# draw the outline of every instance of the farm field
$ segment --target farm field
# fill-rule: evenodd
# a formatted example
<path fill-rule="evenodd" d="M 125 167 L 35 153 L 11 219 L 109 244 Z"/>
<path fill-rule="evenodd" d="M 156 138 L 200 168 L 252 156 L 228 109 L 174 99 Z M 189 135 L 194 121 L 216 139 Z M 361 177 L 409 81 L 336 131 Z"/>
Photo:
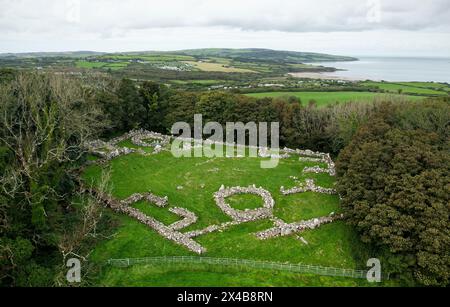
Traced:
<path fill-rule="evenodd" d="M 367 101 L 373 101 L 374 99 L 391 98 L 393 97 L 414 100 L 424 99 L 420 97 L 408 95 L 390 94 L 379 93 L 365 92 L 265 92 L 263 93 L 256 93 L 246 94 L 247 96 L 259 98 L 266 97 L 271 97 L 294 96 L 300 99 L 303 104 L 306 105 L 312 100 L 316 102 L 318 107 L 323 107 L 327 105 L 337 103 Z"/>
<path fill-rule="evenodd" d="M 106 62 L 97 62 L 81 61 L 77 61 L 75 64 L 77 68 L 83 68 L 88 69 L 99 68 L 117 70 L 127 67 L 129 63 L 127 62 L 108 63 Z"/>
<path fill-rule="evenodd" d="M 211 72 L 217 72 L 238 73 L 254 73 L 256 72 L 248 69 L 247 69 L 232 67 L 226 64 L 221 63 L 201 62 L 188 61 L 184 62 L 202 71 Z"/>
<path fill-rule="evenodd" d="M 188 209 L 198 215 L 198 221 L 181 232 L 185 232 L 202 229 L 210 225 L 231 221 L 214 202 L 213 195 L 222 186 L 260 186 L 270 192 L 275 201 L 274 216 L 290 223 L 340 212 L 338 196 L 309 192 L 285 196 L 280 191 L 280 186 L 293 187 L 298 184 L 292 176 L 297 177 L 301 183 L 307 178 L 316 179 L 316 184 L 325 187 L 333 187 L 334 178 L 326 174 L 302 174 L 303 167 L 317 165 L 317 162 L 300 162 L 298 156 L 282 159 L 276 169 L 260 169 L 260 158 L 174 158 L 171 153 L 164 152 L 146 157 L 135 153 L 112 160 L 106 168 L 111 170 L 112 195 L 119 199 L 124 199 L 135 193 L 151 192 L 159 196 L 169 196 L 169 208 L 160 208 L 143 201 L 136 203 L 134 207 L 168 225 L 175 222 L 180 218 L 167 210 L 176 206 Z M 365 263 L 358 261 L 355 255 L 364 250 L 356 235 L 344 222 L 336 221 L 313 230 L 304 231 L 300 234 L 309 244 L 302 243 L 296 234 L 288 236 L 264 240 L 257 239 L 254 234 L 272 227 L 273 223 L 267 219 L 239 224 L 220 232 L 215 232 L 199 236 L 195 240 L 207 249 L 205 257 L 239 258 L 253 260 L 272 261 L 295 264 L 299 263 L 339 268 L 364 269 Z M 235 269 L 187 265 L 138 265 L 127 268 L 106 266 L 96 281 L 101 286 L 291 286 L 370 286 L 365 280 L 336 277 L 328 277 L 286 272 L 278 272 L 250 269 L 240 272 Z M 96 247 L 90 259 L 100 265 L 111 259 L 169 256 L 196 256 L 193 252 L 164 238 L 148 227 L 125 215 L 114 213 L 121 222 L 116 234 Z M 251 195 L 236 195 L 229 198 L 230 205 L 235 209 L 256 208 L 261 206 L 261 198 Z M 97 182 L 102 175 L 102 167 L 95 165 L 87 168 L 84 175 L 85 182 Z M 124 141 L 118 146 L 128 146 L 129 141 Z"/>
<path fill-rule="evenodd" d="M 418 82 L 404 82 L 398 83 L 376 82 L 363 82 L 362 85 L 369 86 L 373 86 L 389 92 L 396 93 L 400 92 L 406 94 L 430 95 L 437 96 L 447 96 L 450 90 L 450 88 L 445 84 L 434 83 Z"/>

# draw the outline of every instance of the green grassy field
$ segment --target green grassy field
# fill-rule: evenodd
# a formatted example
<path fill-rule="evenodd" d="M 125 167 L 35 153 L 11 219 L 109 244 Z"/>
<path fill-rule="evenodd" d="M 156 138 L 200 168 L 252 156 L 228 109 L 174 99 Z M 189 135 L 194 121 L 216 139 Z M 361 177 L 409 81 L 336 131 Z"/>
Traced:
<path fill-rule="evenodd" d="M 326 174 L 305 174 L 301 172 L 305 166 L 312 166 L 318 163 L 299 162 L 297 156 L 282 160 L 276 169 L 260 169 L 260 158 L 174 158 L 169 151 L 147 157 L 136 154 L 121 157 L 110 161 L 112 194 L 122 200 L 134 193 L 150 191 L 157 195 L 169 197 L 169 207 L 180 206 L 194 212 L 198 217 L 197 223 L 181 231 L 199 230 L 210 225 L 230 221 L 229 217 L 222 212 L 214 202 L 213 195 L 222 186 L 246 186 L 254 184 L 270 191 L 275 201 L 274 215 L 289 222 L 294 222 L 340 211 L 338 197 L 312 193 L 283 196 L 279 191 L 281 186 L 292 187 L 296 184 L 289 176 L 296 176 L 302 181 L 308 178 L 315 178 L 319 186 L 332 187 L 335 179 Z M 286 263 L 299 263 L 344 268 L 364 268 L 364 264 L 355 260 L 355 253 L 364 250 L 356 235 L 350 227 L 339 221 L 301 234 L 310 244 L 305 246 L 295 235 L 260 241 L 253 234 L 273 226 L 269 219 L 241 224 L 221 232 L 210 233 L 194 239 L 207 249 L 205 256 L 274 261 Z M 105 267 L 97 280 L 98 285 L 119 286 L 343 286 L 369 286 L 365 280 L 325 277 L 294 273 L 251 270 L 241 272 L 231 269 L 179 265 L 174 267 L 165 265 L 151 266 L 140 265 L 128 268 Z M 127 258 L 165 256 L 186 256 L 195 255 L 187 249 L 160 236 L 155 231 L 127 216 L 115 214 L 121 222 L 116 234 L 96 247 L 90 260 L 102 265 L 110 258 Z M 165 208 L 159 208 L 144 201 L 133 205 L 168 225 L 179 219 Z M 259 207 L 261 203 L 260 197 L 242 195 L 230 197 L 230 205 L 239 209 Z M 88 182 L 95 182 L 101 177 L 102 167 L 93 165 L 87 168 L 83 178 Z"/>
<path fill-rule="evenodd" d="M 174 287 L 258 287 L 275 287 L 279 286 L 286 287 L 321 287 L 326 286 L 345 287 L 374 286 L 361 280 L 338 277 L 320 276 L 315 275 L 251 269 L 239 269 L 225 268 L 197 266 L 173 265 L 158 266 L 142 265 L 119 269 L 115 269 L 113 273 L 107 273 L 102 280 L 102 285 L 107 286 L 140 287 L 144 286 L 159 287 L 169 286 Z"/>
<path fill-rule="evenodd" d="M 384 82 L 363 82 L 362 85 L 378 87 L 383 90 L 394 93 L 398 93 L 400 91 L 405 94 L 433 95 L 442 96 L 446 96 L 449 94 L 445 90 L 449 91 L 450 89 L 444 84 L 433 83 L 417 82 L 390 83 Z"/>
<path fill-rule="evenodd" d="M 122 69 L 128 66 L 129 62 L 119 62 L 115 63 L 99 62 L 79 61 L 78 60 L 75 64 L 77 68 L 91 69 L 96 68 L 101 68 L 106 69 L 117 70 Z"/>
<path fill-rule="evenodd" d="M 361 102 L 372 101 L 375 99 L 380 99 L 389 97 L 402 98 L 414 100 L 423 99 L 420 97 L 407 95 L 389 94 L 366 92 L 266 92 L 262 93 L 256 93 L 246 94 L 247 96 L 259 98 L 266 97 L 271 97 L 294 96 L 299 98 L 304 105 L 308 105 L 309 102 L 313 100 L 317 103 L 317 106 L 322 107 L 330 104 L 346 102 Z"/>
<path fill-rule="evenodd" d="M 185 80 L 187 81 L 181 80 L 171 80 L 171 83 L 177 84 L 181 84 L 183 85 L 188 84 L 207 85 L 223 84 L 224 82 L 220 80 Z"/>

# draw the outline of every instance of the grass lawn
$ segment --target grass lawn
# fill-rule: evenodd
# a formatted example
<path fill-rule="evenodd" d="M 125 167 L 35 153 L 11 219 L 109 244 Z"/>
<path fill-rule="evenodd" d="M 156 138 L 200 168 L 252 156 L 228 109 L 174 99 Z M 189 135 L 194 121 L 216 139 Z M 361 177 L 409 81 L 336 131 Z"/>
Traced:
<path fill-rule="evenodd" d="M 421 97 L 404 95 L 392 94 L 388 94 L 365 92 L 265 92 L 263 93 L 256 93 L 246 94 L 247 96 L 259 98 L 266 97 L 272 97 L 293 96 L 298 97 L 301 101 L 303 105 L 308 105 L 309 101 L 314 100 L 320 108 L 330 104 L 346 102 L 366 102 L 385 97 L 390 97 L 403 98 L 415 100 L 422 99 Z"/>
<path fill-rule="evenodd" d="M 157 195 L 169 197 L 169 207 L 182 206 L 198 215 L 198 222 L 181 231 L 183 232 L 200 229 L 210 225 L 231 221 L 230 217 L 224 214 L 214 202 L 213 195 L 222 186 L 246 186 L 255 184 L 269 191 L 275 201 L 274 215 L 289 223 L 339 212 L 339 200 L 337 196 L 308 193 L 284 196 L 279 192 L 281 186 L 292 187 L 296 184 L 289 176 L 297 176 L 301 182 L 307 178 L 314 178 L 319 186 L 332 187 L 335 179 L 326 174 L 302 174 L 303 167 L 316 165 L 311 162 L 299 162 L 297 156 L 282 160 L 276 169 L 260 169 L 260 158 L 174 158 L 169 151 L 151 156 L 133 154 L 115 159 L 110 162 L 112 192 L 115 197 L 123 199 L 137 192 L 151 191 Z M 310 244 L 305 245 L 295 235 L 259 241 L 253 233 L 273 227 L 269 220 L 261 220 L 231 227 L 226 231 L 211 233 L 194 239 L 208 250 L 204 256 L 248 259 L 310 264 L 343 268 L 364 268 L 364 264 L 355 260 L 355 252 L 364 250 L 355 233 L 343 222 L 335 222 L 301 234 Z M 97 281 L 98 285 L 121 286 L 329 286 L 343 285 L 348 286 L 369 286 L 365 280 L 316 276 L 294 273 L 252 270 L 240 271 L 230 268 L 215 268 L 180 265 L 176 266 L 158 265 L 154 266 L 139 265 L 128 268 L 104 267 Z M 121 223 L 114 236 L 98 245 L 89 259 L 101 265 L 109 258 L 129 258 L 163 256 L 185 256 L 196 255 L 184 247 L 164 238 L 148 227 L 125 215 L 116 214 Z M 139 202 L 133 206 L 169 225 L 179 219 L 166 208 L 160 208 L 145 202 Z M 238 209 L 253 208 L 261 206 L 261 198 L 250 195 L 238 195 L 227 199 L 232 206 Z M 95 183 L 100 177 L 102 170 L 100 166 L 93 165 L 85 169 L 84 180 Z"/>

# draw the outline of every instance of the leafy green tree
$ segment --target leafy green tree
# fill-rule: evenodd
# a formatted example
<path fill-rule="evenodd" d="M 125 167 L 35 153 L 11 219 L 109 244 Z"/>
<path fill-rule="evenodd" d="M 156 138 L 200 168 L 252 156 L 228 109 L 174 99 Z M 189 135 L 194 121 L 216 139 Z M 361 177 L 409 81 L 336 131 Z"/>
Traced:
<path fill-rule="evenodd" d="M 236 95 L 230 93 L 224 92 L 209 92 L 201 95 L 199 101 L 196 105 L 196 114 L 202 114 L 204 122 L 218 122 L 222 124 L 226 123 L 228 121 L 232 122 L 236 121 L 237 115 L 234 111 L 237 103 Z"/>
<path fill-rule="evenodd" d="M 128 79 L 123 79 L 118 87 L 117 94 L 119 101 L 121 112 L 120 111 L 122 125 L 125 130 L 129 130 L 142 127 L 145 123 L 147 111 L 142 102 L 142 97 L 139 92 L 135 84 L 132 80 Z"/>
<path fill-rule="evenodd" d="M 64 224 L 65 214 L 72 209 L 71 199 L 76 193 L 76 185 L 70 172 L 75 165 L 80 162 L 84 153 L 83 146 L 84 141 L 97 135 L 104 127 L 99 120 L 100 109 L 92 103 L 91 93 L 84 88 L 79 82 L 54 75 L 21 73 L 9 83 L 0 85 L 0 113 L 3 119 L 0 123 L 0 166 L 1 170 L 0 185 L 0 260 L 0 280 L 1 285 L 45 286 L 53 283 L 55 275 L 64 256 L 60 247 L 62 231 L 68 226 Z"/>
<path fill-rule="evenodd" d="M 166 113 L 164 119 L 164 128 L 165 132 L 170 132 L 171 128 L 174 123 L 180 122 L 184 122 L 189 123 L 193 128 L 196 105 L 199 100 L 200 94 L 192 92 L 176 92 L 167 99 L 166 104 Z"/>
<path fill-rule="evenodd" d="M 450 180 L 450 157 L 448 153 L 448 131 L 436 129 L 442 121 L 437 121 L 433 114 L 446 114 L 448 126 L 450 112 L 448 104 L 430 103 L 429 105 L 395 106 L 386 106 L 365 125 L 361 127 L 350 143 L 340 154 L 337 165 L 339 179 L 337 187 L 342 199 L 342 205 L 348 222 L 358 230 L 363 241 L 375 246 L 385 262 L 387 271 L 398 275 L 407 282 L 428 285 L 448 285 L 450 274 Z M 428 116 L 415 116 L 419 113 Z M 431 132 L 431 125 L 436 128 Z M 407 114 L 416 114 L 411 117 Z"/>
<path fill-rule="evenodd" d="M 142 98 L 142 102 L 146 110 L 146 116 L 145 123 L 142 125 L 147 128 L 154 131 L 161 131 L 163 127 L 162 101 L 163 99 L 164 90 L 162 85 L 155 82 L 149 81 L 145 81 L 141 86 L 139 91 Z"/>

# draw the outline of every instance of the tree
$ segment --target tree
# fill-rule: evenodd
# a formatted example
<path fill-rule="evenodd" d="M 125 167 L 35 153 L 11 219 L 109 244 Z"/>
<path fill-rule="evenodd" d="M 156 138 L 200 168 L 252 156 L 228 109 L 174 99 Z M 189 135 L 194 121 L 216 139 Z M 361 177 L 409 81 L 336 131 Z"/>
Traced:
<path fill-rule="evenodd" d="M 166 112 L 164 118 L 164 131 L 170 133 L 172 125 L 178 122 L 184 122 L 189 123 L 193 128 L 194 122 L 194 117 L 196 109 L 196 105 L 199 100 L 200 94 L 195 93 L 191 92 L 177 92 L 172 95 L 166 100 Z"/>
<path fill-rule="evenodd" d="M 52 284 L 55 271 L 55 262 L 61 261 L 58 247 L 61 231 L 64 227 L 64 216 L 70 208 L 71 198 L 75 195 L 76 185 L 70 172 L 72 166 L 81 161 L 84 155 L 83 143 L 88 139 L 94 137 L 103 127 L 99 121 L 100 109 L 92 102 L 90 94 L 78 82 L 55 75 L 33 74 L 19 74 L 12 82 L 0 86 L 0 166 L 2 173 L 0 180 L 0 264 L 0 278 L 2 284 L 29 286 L 37 285 L 46 286 Z"/>
<path fill-rule="evenodd" d="M 146 117 L 144 125 L 145 128 L 155 131 L 161 131 L 163 127 L 162 122 L 162 107 L 161 103 L 163 99 L 163 86 L 155 82 L 150 81 L 146 81 L 141 85 L 140 92 L 142 99 L 143 104 L 146 110 Z"/>
<path fill-rule="evenodd" d="M 120 84 L 117 93 L 119 100 L 121 111 L 121 120 L 122 126 L 125 130 L 129 130 L 141 127 L 145 124 L 146 117 L 147 111 L 144 106 L 142 101 L 142 97 L 139 93 L 137 88 L 133 81 L 129 79 L 123 79 Z"/>
<path fill-rule="evenodd" d="M 209 92 L 201 95 L 199 101 L 196 106 L 196 114 L 202 114 L 204 122 L 218 122 L 224 124 L 229 121 L 230 122 L 235 122 L 237 118 L 237 114 L 235 112 L 236 102 L 237 104 L 236 95 L 230 93 L 224 92 Z"/>
<path fill-rule="evenodd" d="M 341 153 L 337 162 L 338 180 L 337 188 L 342 198 L 342 205 L 348 222 L 358 230 L 363 241 L 375 246 L 385 261 L 387 272 L 395 273 L 408 282 L 417 282 L 424 285 L 448 285 L 450 274 L 450 180 L 450 158 L 448 154 L 449 139 L 443 136 L 449 133 L 441 130 L 442 135 L 436 132 L 440 122 L 430 115 L 437 111 L 449 120 L 449 104 L 431 103 L 430 105 L 388 106 L 381 110 L 367 124 L 362 126 L 351 142 Z M 413 108 L 418 114 L 429 115 L 408 117 Z M 430 126 L 435 126 L 435 131 L 427 131 Z"/>

